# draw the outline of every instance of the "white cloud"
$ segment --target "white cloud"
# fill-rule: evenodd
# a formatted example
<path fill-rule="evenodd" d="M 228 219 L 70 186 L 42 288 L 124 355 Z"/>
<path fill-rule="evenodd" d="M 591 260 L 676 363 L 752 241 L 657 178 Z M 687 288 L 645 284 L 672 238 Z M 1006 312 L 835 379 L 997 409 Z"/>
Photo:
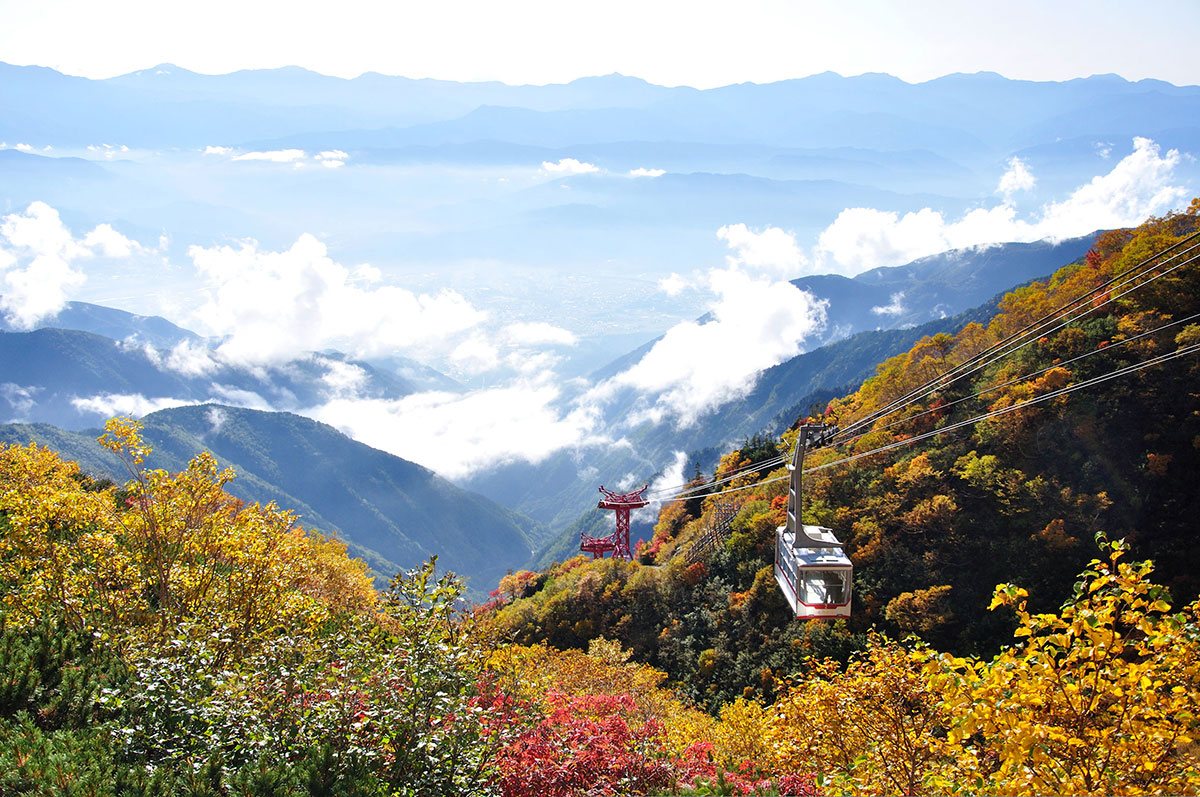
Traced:
<path fill-rule="evenodd" d="M 542 170 L 549 174 L 557 176 L 567 176 L 596 173 L 600 171 L 598 167 L 591 163 L 583 162 L 573 158 L 564 158 L 554 163 L 546 161 L 542 163 Z"/>
<path fill-rule="evenodd" d="M 1020 191 L 1030 191 L 1036 186 L 1036 179 L 1029 169 L 1027 164 L 1019 158 L 1014 156 L 1008 162 L 1009 167 L 1000 180 L 996 191 L 1007 198 Z"/>
<path fill-rule="evenodd" d="M 17 150 L 28 153 L 32 152 L 34 148 L 30 145 L 23 143 L 18 143 L 14 146 Z"/>
<path fill-rule="evenodd" d="M 875 306 L 870 309 L 873 314 L 885 316 L 901 316 L 906 310 L 903 304 L 905 294 L 902 290 L 891 295 L 889 304 L 881 306 Z"/>
<path fill-rule="evenodd" d="M 672 272 L 670 275 L 659 280 L 657 284 L 658 288 L 668 295 L 673 297 L 679 295 L 685 288 L 689 287 L 689 283 L 679 274 Z"/>
<path fill-rule="evenodd" d="M 500 364 L 500 354 L 497 346 L 481 334 L 474 334 L 458 345 L 450 354 L 450 359 L 459 369 L 468 374 L 480 374 L 497 368 Z"/>
<path fill-rule="evenodd" d="M 306 157 L 305 151 L 298 149 L 284 149 L 286 150 L 262 151 L 255 151 L 244 153 L 233 158 L 234 161 L 266 161 L 280 163 L 285 163 L 301 161 Z"/>
<path fill-rule="evenodd" d="M 75 239 L 63 223 L 57 211 L 42 202 L 33 202 L 24 213 L 7 215 L 0 226 L 0 270 L 3 275 L 4 289 L 0 301 L 0 307 L 14 326 L 28 330 L 44 318 L 54 316 L 65 306 L 69 290 L 83 283 L 86 278 L 83 272 L 72 268 L 72 260 L 91 254 L 85 245 Z"/>
<path fill-rule="evenodd" d="M 256 392 L 215 383 L 210 385 L 209 390 L 213 398 L 225 404 L 252 409 L 267 411 L 278 409 Z"/>
<path fill-rule="evenodd" d="M 213 435 L 219 433 L 227 419 L 227 413 L 220 407 L 210 407 L 206 413 L 205 416 L 210 425 L 210 431 Z"/>
<path fill-rule="evenodd" d="M 0 397 L 7 401 L 15 412 L 17 419 L 23 419 L 26 415 L 36 404 L 35 396 L 44 389 L 40 386 L 23 386 L 15 383 L 7 382 L 0 385 Z"/>
<path fill-rule="evenodd" d="M 141 251 L 142 247 L 136 242 L 126 237 L 112 228 L 109 224 L 100 224 L 87 234 L 83 240 L 83 245 L 108 257 L 128 257 L 136 251 Z"/>
<path fill-rule="evenodd" d="M 826 303 L 786 282 L 753 275 L 732 264 L 725 270 L 711 270 L 704 280 L 715 297 L 708 307 L 712 320 L 703 323 L 690 321 L 674 325 L 639 362 L 592 392 L 597 400 L 603 400 L 624 385 L 653 397 L 649 407 L 631 417 L 631 421 L 648 420 L 656 422 L 673 415 L 679 425 L 687 425 L 726 402 L 750 391 L 759 372 L 801 353 L 803 341 L 824 327 Z"/>
<path fill-rule="evenodd" d="M 1169 184 L 1182 157 L 1176 149 L 1161 157 L 1158 145 L 1150 139 L 1138 137 L 1133 140 L 1135 150 L 1119 162 L 1108 174 L 1095 177 L 1091 182 L 1076 189 L 1067 200 L 1047 206 L 1039 225 L 1044 237 L 1064 238 L 1104 228 L 1114 228 L 1139 224 L 1149 216 L 1164 212 L 1189 196 L 1187 189 Z"/>
<path fill-rule="evenodd" d="M 58 211 L 39 200 L 30 204 L 23 213 L 11 213 L 0 220 L 0 274 L 4 278 L 0 308 L 13 325 L 22 329 L 31 329 L 44 319 L 55 316 L 65 305 L 72 290 L 87 281 L 85 273 L 76 267 L 76 260 L 93 257 L 122 258 L 145 251 L 144 247 L 119 233 L 106 223 L 98 225 L 78 240 L 62 221 Z"/>
<path fill-rule="evenodd" d="M 197 402 L 167 397 L 148 398 L 139 394 L 108 394 L 74 398 L 70 401 L 77 411 L 94 413 L 104 416 L 125 415 L 140 417 L 159 410 L 175 407 L 195 405 Z"/>
<path fill-rule="evenodd" d="M 222 366 L 214 358 L 212 350 L 205 344 L 185 340 L 178 343 L 167 352 L 165 357 L 161 357 L 161 366 L 186 376 L 202 376 L 213 372 Z M 153 349 L 147 345 L 146 350 L 149 355 Z"/>
<path fill-rule="evenodd" d="M 209 145 L 205 147 L 203 152 L 207 155 L 227 155 L 232 154 L 233 150 L 231 147 Z"/>
<path fill-rule="evenodd" d="M 553 369 L 559 362 L 561 358 L 549 352 L 531 352 L 524 350 L 518 350 L 507 355 L 504 359 L 505 364 L 524 377 L 542 379 L 548 379 L 553 377 Z"/>
<path fill-rule="evenodd" d="M 568 330 L 545 322 L 518 322 L 507 326 L 502 329 L 501 333 L 507 342 L 517 345 L 533 345 L 546 344 L 564 346 L 573 346 L 577 344 L 578 340 L 577 336 Z"/>
<path fill-rule="evenodd" d="M 345 161 L 349 158 L 348 153 L 337 149 L 319 152 L 315 157 L 322 166 L 328 168 L 339 168 L 345 165 Z"/>
<path fill-rule="evenodd" d="M 99 145 L 88 145 L 87 150 L 98 153 L 103 154 L 106 159 L 111 160 L 119 153 L 129 152 L 129 147 L 125 145 L 115 145 L 103 143 Z M 50 150 L 49 145 L 43 149 Z"/>
<path fill-rule="evenodd" d="M 446 289 L 436 294 L 416 294 L 394 286 L 376 286 L 370 283 L 379 273 L 371 268 L 351 271 L 328 257 L 325 245 L 310 234 L 303 234 L 290 249 L 281 252 L 261 251 L 255 242 L 244 242 L 238 247 L 190 247 L 188 252 L 201 276 L 208 280 L 207 299 L 195 314 L 196 323 L 212 334 L 225 337 L 217 352 L 227 362 L 264 363 L 290 359 L 307 351 L 336 348 L 361 356 L 415 346 L 451 348 L 453 335 L 477 326 L 486 316 L 457 293 Z"/>
<path fill-rule="evenodd" d="M 646 494 L 651 502 L 646 506 L 635 510 L 632 517 L 635 521 L 651 523 L 655 521 L 663 505 L 673 497 L 673 493 L 678 491 L 679 486 L 685 483 L 684 469 L 688 461 L 688 457 L 685 451 L 674 451 L 672 462 L 665 468 L 661 474 L 650 483 Z"/>
<path fill-rule="evenodd" d="M 1066 238 L 1086 234 L 1098 229 L 1132 226 L 1172 208 L 1189 194 L 1184 188 L 1169 184 L 1182 156 L 1174 149 L 1161 156 L 1159 147 L 1149 139 L 1138 137 L 1133 140 L 1134 150 L 1107 173 L 1074 190 L 1066 199 L 1043 206 L 1037 219 L 1020 219 L 1014 206 L 1008 202 L 989 208 L 975 208 L 956 221 L 947 220 L 940 212 L 928 208 L 904 214 L 867 208 L 846 208 L 820 235 L 814 252 L 820 270 L 852 276 L 875 267 L 897 265 L 951 249 L 981 246 L 1003 242 Z M 1009 185 L 1018 185 L 1021 178 L 1012 178 Z"/>
<path fill-rule="evenodd" d="M 808 262 L 792 234 L 775 227 L 767 227 L 760 231 L 755 231 L 740 223 L 721 227 L 717 233 L 718 238 L 725 241 L 733 253 L 728 258 L 730 263 L 735 263 L 788 278 L 795 278 L 801 274 Z"/>
<path fill-rule="evenodd" d="M 654 178 L 662 176 L 666 173 L 664 169 L 651 169 L 640 167 L 629 171 L 629 175 L 632 177 L 649 177 Z"/>
<path fill-rule="evenodd" d="M 327 358 L 318 357 L 318 362 L 327 369 L 320 379 L 332 397 L 341 398 L 355 396 L 368 381 L 368 374 L 363 368 L 355 364 Z"/>
<path fill-rule="evenodd" d="M 563 448 L 602 442 L 592 434 L 597 422 L 596 411 L 579 406 L 562 413 L 555 405 L 561 394 L 556 386 L 519 380 L 507 386 L 461 394 L 427 392 L 393 400 L 367 399 L 338 399 L 303 412 L 308 416 L 341 429 L 358 440 L 430 468 L 450 478 L 459 478 L 497 465 L 518 461 L 537 463 Z"/>

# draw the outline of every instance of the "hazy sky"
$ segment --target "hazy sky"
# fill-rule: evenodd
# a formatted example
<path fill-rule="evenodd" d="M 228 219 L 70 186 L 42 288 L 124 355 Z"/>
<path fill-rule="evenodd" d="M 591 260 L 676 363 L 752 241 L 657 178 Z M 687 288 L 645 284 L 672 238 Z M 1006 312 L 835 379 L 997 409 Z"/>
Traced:
<path fill-rule="evenodd" d="M 849 75 L 870 71 L 889 72 L 913 83 L 953 72 L 995 71 L 1012 78 L 1055 80 L 1112 72 L 1130 79 L 1153 77 L 1179 84 L 1200 84 L 1200 63 L 1193 46 L 1200 29 L 1200 1 L 1170 0 L 1135 5 L 1111 0 L 1015 0 L 987 3 L 936 0 L 823 2 L 672 0 L 434 0 L 342 0 L 336 3 L 301 0 L 117 0 L 0 0 L 0 60 L 17 64 L 36 64 L 87 77 L 107 77 L 167 62 L 207 74 L 296 64 L 327 74 L 351 78 L 366 71 L 417 77 L 544 84 L 617 71 L 662 84 L 707 87 L 745 81 L 765 82 L 830 70 Z"/>

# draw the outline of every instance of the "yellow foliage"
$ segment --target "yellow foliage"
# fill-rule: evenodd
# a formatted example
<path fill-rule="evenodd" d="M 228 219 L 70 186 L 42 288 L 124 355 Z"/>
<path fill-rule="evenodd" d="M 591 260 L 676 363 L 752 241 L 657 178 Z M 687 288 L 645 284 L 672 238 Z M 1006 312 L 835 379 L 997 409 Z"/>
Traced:
<path fill-rule="evenodd" d="M 902 630 L 927 634 L 946 624 L 954 617 L 949 608 L 951 585 L 941 585 L 924 589 L 902 593 L 888 603 L 885 609 L 885 616 L 887 620 L 894 623 Z"/>
<path fill-rule="evenodd" d="M 243 656 L 267 637 L 319 622 L 333 612 L 373 612 L 376 598 L 364 563 L 347 557 L 345 544 L 297 528 L 294 516 L 273 506 L 246 506 L 223 491 L 234 472 L 219 469 L 211 454 L 201 453 L 178 474 L 141 468 L 150 451 L 133 420 L 111 419 L 100 441 L 124 461 L 132 478 L 122 489 L 91 490 L 75 465 L 36 445 L 0 447 L 0 510 L 8 527 L 0 538 L 0 575 L 8 623 L 32 622 L 39 606 L 56 605 L 75 625 L 99 627 L 114 638 L 129 641 L 170 636 L 185 621 L 209 630 L 222 640 L 220 656 Z"/>
<path fill-rule="evenodd" d="M 1149 583 L 1150 563 L 1121 563 L 1124 547 L 1117 544 L 1106 562 L 1094 559 L 1074 601 L 1057 614 L 1029 614 L 1024 590 L 1005 585 L 998 587 L 992 605 L 1013 607 L 1020 622 L 1015 634 L 1020 644 L 1002 651 L 991 663 L 942 655 L 925 664 L 929 684 L 940 692 L 950 723 L 947 727 L 947 751 L 952 763 L 926 784 L 935 792 L 981 777 L 980 792 L 1016 794 L 1183 794 L 1200 791 L 1200 759 L 1195 742 L 1199 725 L 1195 709 L 1200 703 L 1200 603 L 1194 602 L 1181 613 L 1172 613 L 1161 588 Z"/>
<path fill-rule="evenodd" d="M 767 730 L 768 746 L 774 753 L 773 765 L 780 771 L 798 772 L 814 771 L 823 776 L 828 790 L 861 794 L 912 794 L 922 791 L 922 785 L 942 756 L 942 743 L 935 732 L 947 721 L 938 696 L 930 689 L 921 670 L 930 653 L 922 648 L 911 652 L 881 636 L 872 636 L 864 654 L 852 660 L 842 673 L 835 662 L 816 663 L 809 675 L 780 698 L 771 708 L 771 721 Z"/>

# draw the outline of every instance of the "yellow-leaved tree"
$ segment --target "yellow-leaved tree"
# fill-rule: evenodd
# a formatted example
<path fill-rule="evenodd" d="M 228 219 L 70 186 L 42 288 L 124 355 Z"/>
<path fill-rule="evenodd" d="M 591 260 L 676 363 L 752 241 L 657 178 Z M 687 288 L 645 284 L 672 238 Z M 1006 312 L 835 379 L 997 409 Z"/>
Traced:
<path fill-rule="evenodd" d="M 1194 602 L 1175 613 L 1164 588 L 1149 581 L 1151 562 L 1121 562 L 1128 549 L 1122 542 L 1106 543 L 1107 560 L 1094 559 L 1076 587 L 1075 597 L 1057 614 L 1031 614 L 1026 607 L 1027 592 L 1010 584 L 998 587 L 991 607 L 1009 606 L 1017 612 L 1017 643 L 988 662 L 942 655 L 925 663 L 929 684 L 940 693 L 950 722 L 945 739 L 953 763 L 925 784 L 935 791 L 965 790 L 1012 794 L 1183 794 L 1200 792 L 1200 748 L 1196 743 L 1200 697 L 1200 603 Z"/>

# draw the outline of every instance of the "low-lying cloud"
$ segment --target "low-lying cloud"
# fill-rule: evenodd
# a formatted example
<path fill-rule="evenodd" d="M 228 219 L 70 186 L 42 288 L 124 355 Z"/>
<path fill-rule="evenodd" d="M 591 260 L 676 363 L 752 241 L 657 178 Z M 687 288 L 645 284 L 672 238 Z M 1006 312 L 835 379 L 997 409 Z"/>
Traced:
<path fill-rule="evenodd" d="M 516 461 L 537 463 L 565 448 L 604 442 L 594 433 L 599 421 L 597 409 L 578 405 L 564 412 L 559 408 L 560 388 L 545 381 L 522 380 L 500 387 L 461 394 L 426 392 L 394 400 L 362 399 L 338 399 L 304 411 L 308 416 L 336 427 L 358 440 L 430 468 L 449 478 L 463 478 L 477 471 Z"/>
<path fill-rule="evenodd" d="M 1008 198 L 1019 192 L 1032 190 L 1036 184 L 1036 179 L 1023 160 L 1014 156 L 1008 162 L 1009 169 L 1002 175 L 997 188 L 997 192 Z"/>
<path fill-rule="evenodd" d="M 648 397 L 644 406 L 630 417 L 630 422 L 672 420 L 680 426 L 690 425 L 705 414 L 749 391 L 763 370 L 800 354 L 805 341 L 824 327 L 826 303 L 776 276 L 781 273 L 791 273 L 800 260 L 793 236 L 773 227 L 757 233 L 740 224 L 720 228 L 718 235 L 731 249 L 725 269 L 713 269 L 691 281 L 694 286 L 712 293 L 705 319 L 676 324 L 634 365 L 594 390 L 593 395 L 602 402 L 621 388 L 632 388 Z"/>
<path fill-rule="evenodd" d="M 77 397 L 70 402 L 78 411 L 98 414 L 104 416 L 126 415 L 140 417 L 160 410 L 182 406 L 195 405 L 197 402 L 168 397 L 160 397 L 148 398 L 139 394 L 118 394 L 109 393 L 85 397 Z"/>
<path fill-rule="evenodd" d="M 543 161 L 540 168 L 548 174 L 559 177 L 598 173 L 600 169 L 594 164 L 580 161 L 574 158 L 563 158 L 556 162 Z"/>
<path fill-rule="evenodd" d="M 885 316 L 897 317 L 903 314 L 906 310 L 903 301 L 905 296 L 905 292 L 901 291 L 892 294 L 887 305 L 877 306 L 871 307 L 871 312 L 876 315 Z"/>
<path fill-rule="evenodd" d="M 31 329 L 44 319 L 51 318 L 65 307 L 71 291 L 86 282 L 86 274 L 76 265 L 79 260 L 96 257 L 124 257 L 141 249 L 140 245 L 122 235 L 107 224 L 98 225 L 81 239 L 76 238 L 61 220 L 59 212 L 42 201 L 30 203 L 24 212 L 9 214 L 0 223 L 0 276 L 3 282 L 3 294 L 0 298 L 0 309 L 11 324 L 18 329 Z"/>
<path fill-rule="evenodd" d="M 198 273 L 207 280 L 206 299 L 195 315 L 195 321 L 206 332 L 222 339 L 217 351 L 227 362 L 268 363 L 289 360 L 306 352 L 334 347 L 360 357 L 403 349 L 445 347 L 457 334 L 479 325 L 487 316 L 456 292 L 447 289 L 434 294 L 416 294 L 400 287 L 379 284 L 382 274 L 369 265 L 350 269 L 329 258 L 325 244 L 310 234 L 302 234 L 291 248 L 278 252 L 260 249 L 252 240 L 236 246 L 190 247 L 188 252 Z"/>
<path fill-rule="evenodd" d="M 1022 219 L 1010 198 L 1017 192 L 1031 189 L 1037 180 L 1027 165 L 1017 158 L 1012 159 L 996 190 L 1006 197 L 1000 205 L 972 210 L 956 221 L 948 220 L 941 212 L 928 208 L 903 214 L 862 207 L 844 209 L 833 223 L 821 233 L 813 254 L 817 272 L 852 276 L 875 267 L 898 265 L 951 249 L 984 246 L 990 244 L 1066 238 L 1083 235 L 1098 229 L 1132 226 L 1169 209 L 1188 196 L 1185 188 L 1170 184 L 1181 157 L 1176 149 L 1161 155 L 1159 146 L 1149 138 L 1133 138 L 1133 151 L 1114 166 L 1112 170 L 1075 189 L 1066 199 L 1044 205 L 1036 216 Z"/>
<path fill-rule="evenodd" d="M 504 327 L 501 333 L 506 340 L 516 345 L 533 345 L 546 344 L 562 346 L 573 346 L 577 344 L 578 340 L 577 336 L 569 330 L 544 322 L 518 322 Z"/>
<path fill-rule="evenodd" d="M 278 163 L 290 163 L 304 160 L 307 156 L 305 150 L 295 149 L 284 149 L 286 150 L 254 151 L 243 153 L 232 158 L 233 161 L 262 161 Z"/>
<path fill-rule="evenodd" d="M 718 238 L 726 242 L 732 252 L 727 258 L 729 262 L 740 264 L 785 278 L 794 278 L 801 275 L 808 263 L 793 234 L 776 227 L 767 227 L 761 230 L 753 230 L 743 223 L 722 226 L 717 233 Z"/>

